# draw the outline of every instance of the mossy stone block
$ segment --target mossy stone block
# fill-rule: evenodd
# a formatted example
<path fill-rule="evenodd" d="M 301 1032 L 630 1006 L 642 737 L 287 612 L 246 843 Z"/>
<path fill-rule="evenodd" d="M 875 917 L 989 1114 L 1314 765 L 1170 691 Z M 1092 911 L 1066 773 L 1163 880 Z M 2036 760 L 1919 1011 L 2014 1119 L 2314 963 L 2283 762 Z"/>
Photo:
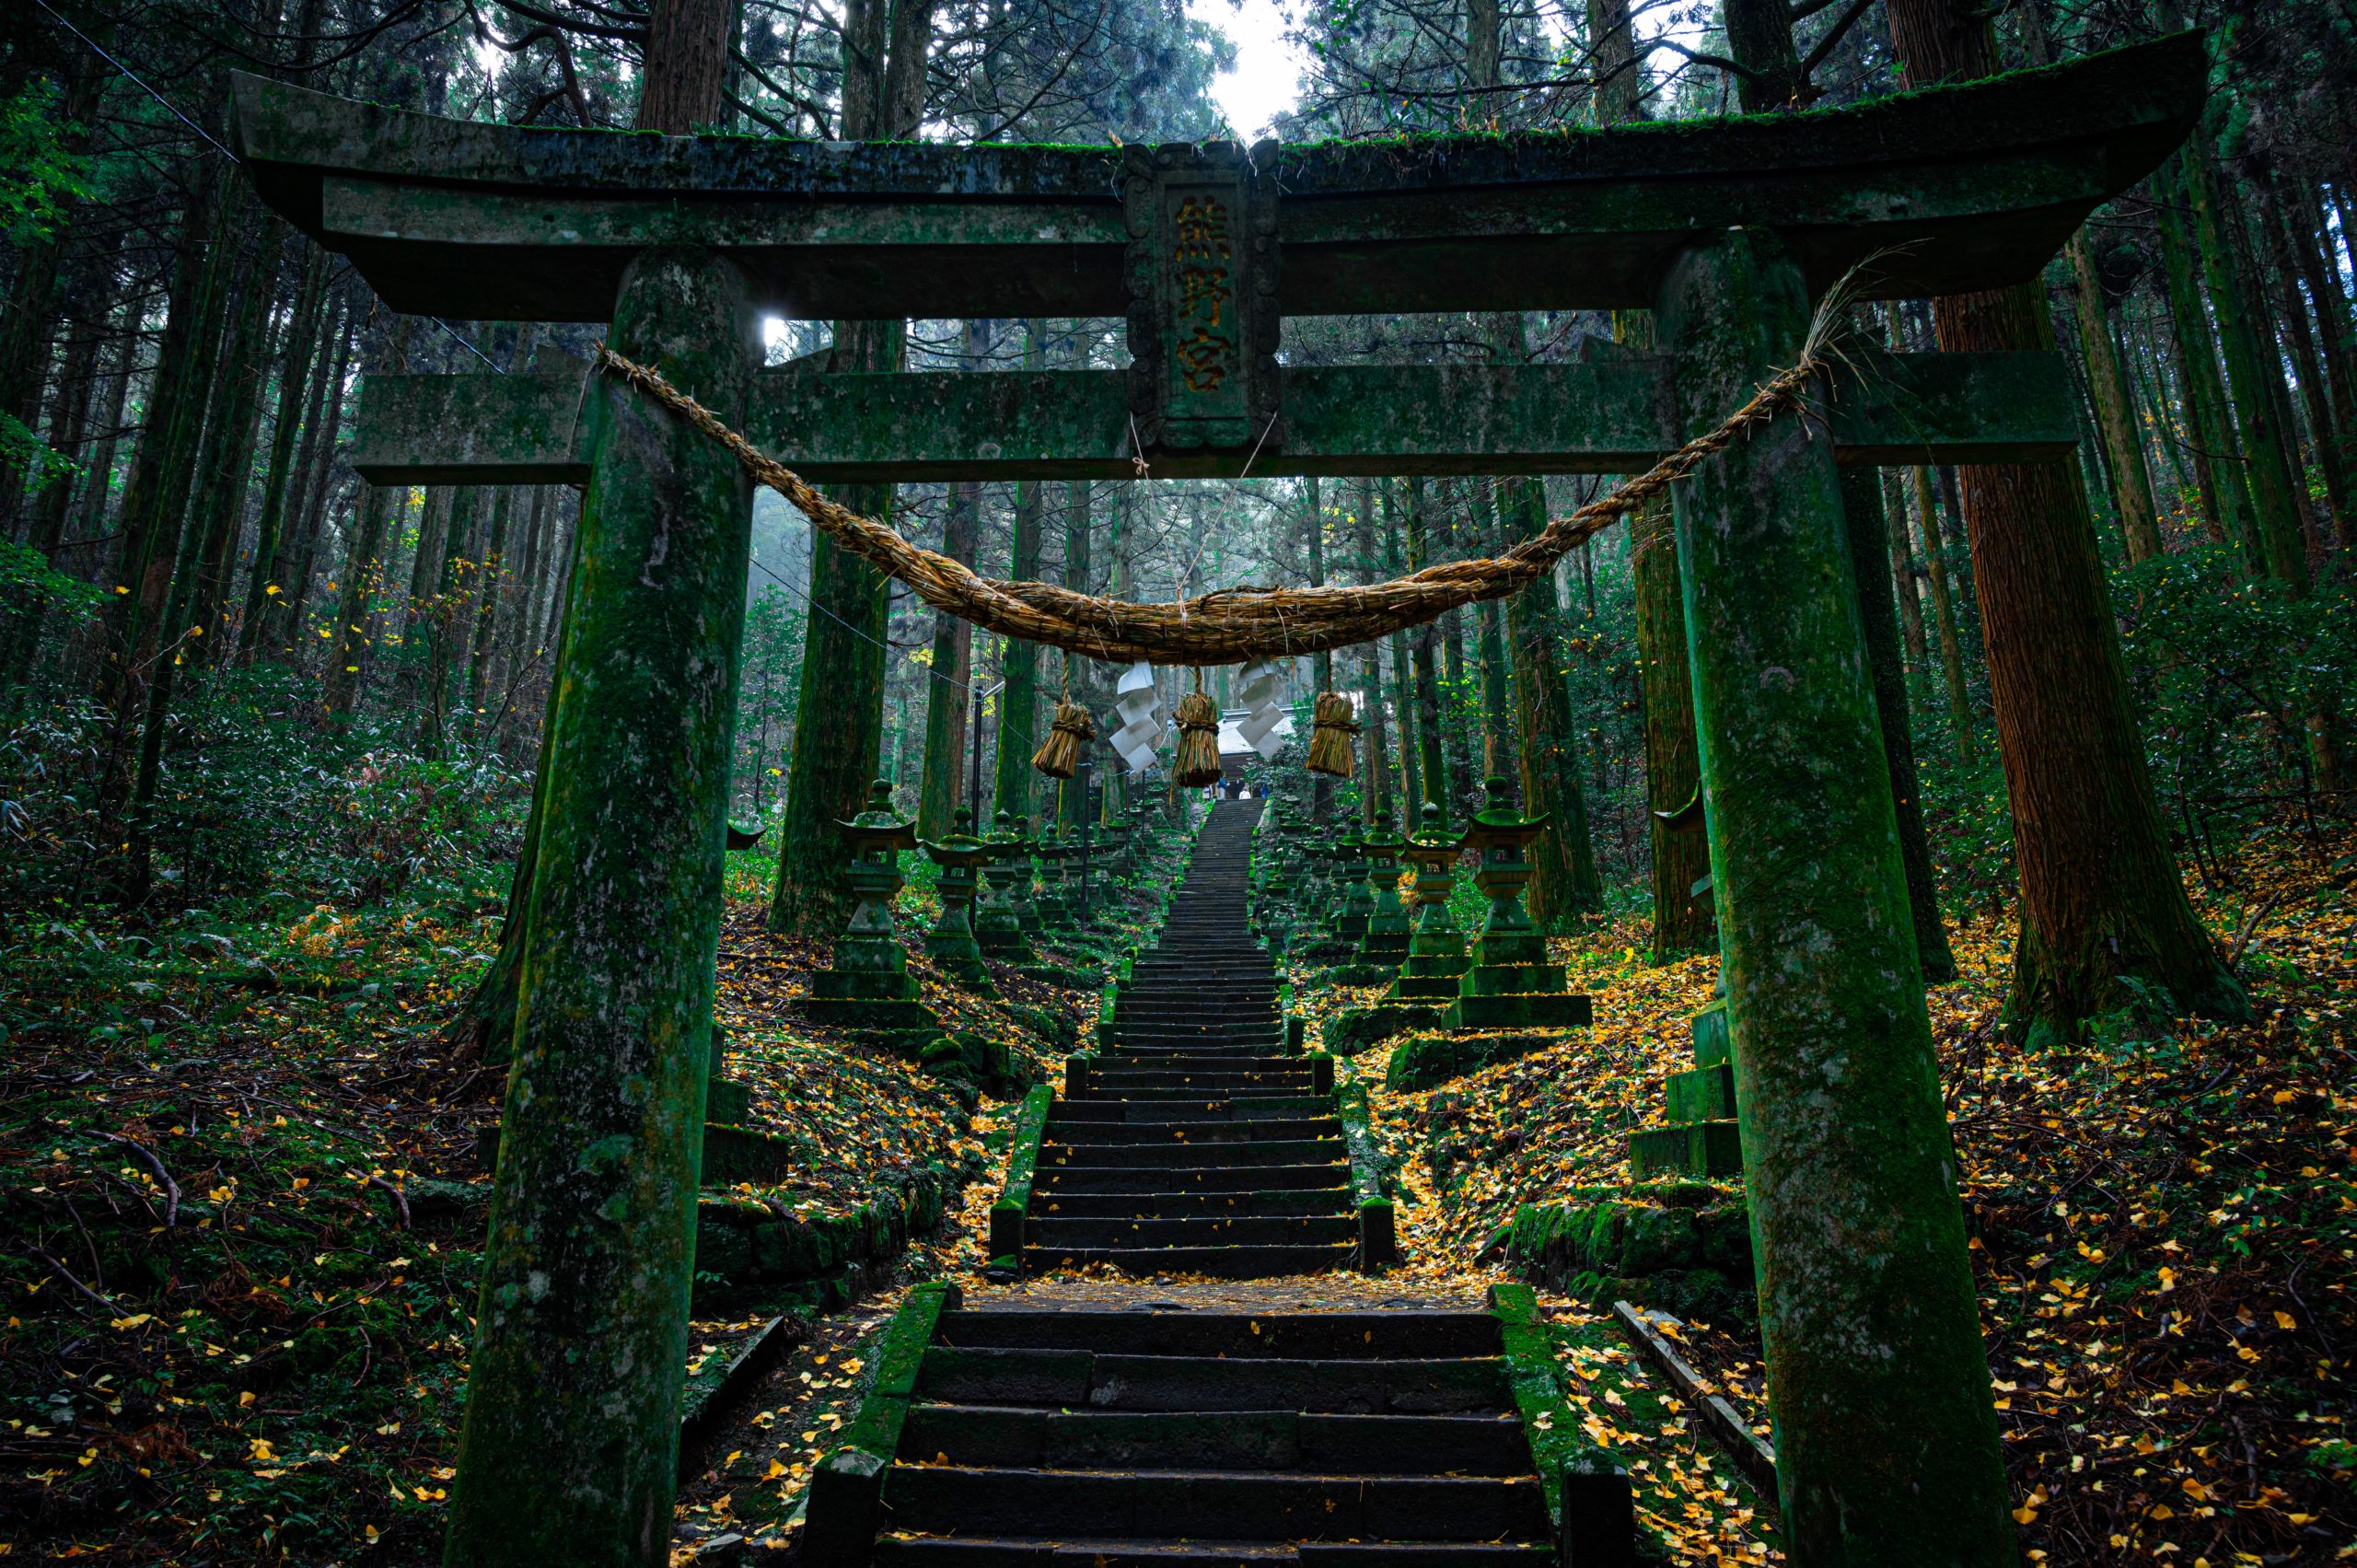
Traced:
<path fill-rule="evenodd" d="M 1458 993 L 1457 978 L 1452 975 L 1419 975 L 1402 970 L 1387 994 L 1387 1000 L 1417 1003 L 1444 1007 L 1455 1000 Z"/>
<path fill-rule="evenodd" d="M 1721 1065 L 1731 1063 L 1731 1034 L 1724 1005 L 1721 1004 L 1693 1016 L 1689 1022 L 1695 1063 L 1701 1068 Z"/>
<path fill-rule="evenodd" d="M 708 1080 L 706 1087 L 705 1123 L 741 1126 L 750 1120 L 750 1086 L 730 1079 L 714 1077 Z"/>
<path fill-rule="evenodd" d="M 703 1133 L 702 1179 L 706 1186 L 725 1186 L 741 1182 L 767 1182 L 782 1179 L 793 1171 L 806 1151 L 791 1140 L 736 1126 L 708 1123 Z"/>
<path fill-rule="evenodd" d="M 1353 960 L 1336 964 L 1316 978 L 1316 984 L 1326 986 L 1360 986 L 1387 982 L 1397 975 L 1397 965 L 1392 963 Z"/>
<path fill-rule="evenodd" d="M 1386 1002 L 1365 1008 L 1348 1009 L 1336 1016 L 1324 1031 L 1326 1051 L 1335 1056 L 1353 1057 L 1388 1039 L 1411 1030 L 1434 1027 L 1440 1015 L 1437 1008 Z"/>
<path fill-rule="evenodd" d="M 1670 1074 L 1664 1083 L 1668 1120 L 1677 1124 L 1736 1119 L 1734 1073 L 1730 1064 L 1721 1063 Z"/>
<path fill-rule="evenodd" d="M 1482 933 L 1472 945 L 1472 958 L 1476 967 L 1519 967 L 1543 965 L 1547 962 L 1545 937 L 1533 930 L 1492 930 Z"/>
<path fill-rule="evenodd" d="M 937 1032 L 937 1021 L 928 1007 L 913 996 L 878 997 L 826 994 L 818 985 L 829 977 L 823 972 L 813 976 L 814 994 L 804 1003 L 805 1011 L 814 1023 L 848 1029 L 888 1030 L 930 1029 Z"/>
<path fill-rule="evenodd" d="M 1617 1254 L 1606 1260 L 1620 1275 L 1638 1276 L 1689 1265 L 1701 1255 L 1701 1237 L 1691 1210 L 1642 1203 L 1618 1205 L 1620 1220 Z"/>
<path fill-rule="evenodd" d="M 1414 1092 L 1513 1060 L 1559 1041 L 1555 1037 L 1540 1034 L 1503 1034 L 1466 1037 L 1443 1032 L 1415 1035 L 1395 1047 L 1386 1075 L 1386 1087 L 1396 1092 Z"/>
<path fill-rule="evenodd" d="M 1533 964 L 1481 964 L 1471 967 L 1460 977 L 1459 993 L 1464 995 L 1562 993 L 1568 990 L 1563 966 L 1537 963 Z"/>
<path fill-rule="evenodd" d="M 696 1242 L 696 1272 L 726 1281 L 733 1285 L 746 1283 L 757 1270 L 752 1239 L 755 1234 L 727 1224 L 715 1223 L 708 1216 L 700 1216 Z"/>
<path fill-rule="evenodd" d="M 1592 1024 L 1592 1004 L 1585 994 L 1557 992 L 1503 994 L 1462 994 L 1443 1017 L 1444 1027 L 1454 1029 L 1488 1030 L 1583 1028 Z"/>
<path fill-rule="evenodd" d="M 1638 1131 L 1630 1137 L 1629 1155 L 1632 1179 L 1642 1181 L 1660 1175 L 1727 1176 L 1740 1174 L 1743 1168 L 1738 1124 L 1732 1121 L 1713 1121 Z"/>

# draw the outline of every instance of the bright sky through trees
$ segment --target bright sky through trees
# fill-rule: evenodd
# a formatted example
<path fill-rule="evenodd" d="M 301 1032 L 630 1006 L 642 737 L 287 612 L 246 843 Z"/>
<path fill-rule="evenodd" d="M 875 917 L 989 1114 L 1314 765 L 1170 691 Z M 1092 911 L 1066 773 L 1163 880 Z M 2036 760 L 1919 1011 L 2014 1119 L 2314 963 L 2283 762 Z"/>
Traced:
<path fill-rule="evenodd" d="M 1237 68 L 1217 77 L 1212 94 L 1238 136 L 1248 142 L 1269 133 L 1275 116 L 1295 106 L 1305 59 L 1298 46 L 1286 41 L 1287 17 L 1277 0 L 1188 0 L 1188 17 L 1220 29 L 1237 45 Z"/>

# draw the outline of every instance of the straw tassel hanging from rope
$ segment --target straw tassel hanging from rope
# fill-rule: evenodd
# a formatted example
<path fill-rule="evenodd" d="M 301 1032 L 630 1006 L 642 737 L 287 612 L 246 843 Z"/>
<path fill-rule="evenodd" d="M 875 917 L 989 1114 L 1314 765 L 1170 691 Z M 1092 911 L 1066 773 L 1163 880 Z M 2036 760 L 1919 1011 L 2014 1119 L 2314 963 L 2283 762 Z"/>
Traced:
<path fill-rule="evenodd" d="M 1071 700 L 1068 692 L 1059 703 L 1053 717 L 1050 735 L 1033 755 L 1032 763 L 1040 773 L 1062 780 L 1074 778 L 1083 745 L 1095 738 L 1095 726 L 1086 708 Z"/>
<path fill-rule="evenodd" d="M 1360 728 L 1352 702 L 1342 694 L 1329 691 L 1318 694 L 1313 710 L 1314 730 L 1306 763 L 1308 771 L 1343 779 L 1353 776 L 1353 739 Z"/>
<path fill-rule="evenodd" d="M 1222 775 L 1218 748 L 1218 714 L 1209 696 L 1198 688 L 1180 700 L 1174 714 L 1180 731 L 1173 777 L 1179 787 L 1196 787 L 1217 783 Z"/>

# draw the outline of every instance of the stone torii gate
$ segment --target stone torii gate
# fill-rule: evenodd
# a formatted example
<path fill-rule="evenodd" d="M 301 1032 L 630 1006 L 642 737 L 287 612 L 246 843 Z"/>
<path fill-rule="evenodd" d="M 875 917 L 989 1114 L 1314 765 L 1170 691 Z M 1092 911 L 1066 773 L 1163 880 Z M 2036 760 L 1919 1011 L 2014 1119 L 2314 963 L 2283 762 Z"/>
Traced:
<path fill-rule="evenodd" d="M 262 197 L 407 313 L 611 323 L 610 341 L 813 480 L 1128 476 L 1332 474 L 1629 471 L 1713 424 L 1797 354 L 1817 298 L 1869 260 L 1868 298 L 1972 293 L 2032 277 L 2092 208 L 2149 172 L 2192 124 L 2205 57 L 2189 34 L 2050 69 L 1821 112 L 1582 132 L 1295 146 L 1039 147 L 685 138 L 452 122 L 238 78 L 234 131 Z M 2061 364 L 2047 354 L 1880 357 L 1804 420 L 1782 419 L 1707 461 L 1676 489 L 1675 512 L 1787 1542 L 1795 1563 L 2011 1563 L 2003 1473 L 1840 496 L 1837 464 L 2062 459 L 2078 437 Z M 580 549 L 552 725 L 542 829 L 447 1562 L 660 1563 L 669 1533 L 751 493 L 731 456 L 616 378 L 371 377 L 355 465 L 376 482 L 581 483 Z M 885 376 L 761 369 L 755 308 L 807 318 L 1127 317 L 1127 370 Z M 1284 315 L 1651 308 L 1660 350 L 1561 366 L 1284 367 Z"/>

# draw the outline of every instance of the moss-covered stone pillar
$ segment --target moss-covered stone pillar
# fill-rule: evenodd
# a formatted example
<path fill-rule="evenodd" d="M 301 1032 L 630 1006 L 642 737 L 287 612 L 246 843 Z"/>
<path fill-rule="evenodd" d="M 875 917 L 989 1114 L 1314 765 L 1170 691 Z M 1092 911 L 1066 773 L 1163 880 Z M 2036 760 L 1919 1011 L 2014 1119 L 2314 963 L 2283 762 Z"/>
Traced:
<path fill-rule="evenodd" d="M 688 1324 L 731 754 L 751 512 L 750 483 L 728 452 L 615 378 L 598 378 L 586 403 L 592 471 L 580 505 L 578 560 L 549 732 L 543 821 L 527 923 L 518 1006 L 446 1559 L 452 1568 L 532 1568 L 558 1560 L 586 1568 L 659 1568 L 668 1557 Z M 760 355 L 754 319 L 733 266 L 703 253 L 654 250 L 631 263 L 621 286 L 610 342 L 736 424 Z"/>
<path fill-rule="evenodd" d="M 2013 1564 L 2016 1560 L 1947 1126 L 1943 1111 L 1884 752 L 1868 677 L 1832 459 L 1821 423 L 1783 417 L 1702 465 L 1675 491 L 1676 525 L 1735 1063 L 1787 1550 L 1794 1564 Z M 1734 229 L 1681 255 L 1664 280 L 1655 321 L 1673 363 L 1678 440 L 1706 430 L 1799 354 L 1810 313 L 1802 276 L 1771 233 Z"/>

